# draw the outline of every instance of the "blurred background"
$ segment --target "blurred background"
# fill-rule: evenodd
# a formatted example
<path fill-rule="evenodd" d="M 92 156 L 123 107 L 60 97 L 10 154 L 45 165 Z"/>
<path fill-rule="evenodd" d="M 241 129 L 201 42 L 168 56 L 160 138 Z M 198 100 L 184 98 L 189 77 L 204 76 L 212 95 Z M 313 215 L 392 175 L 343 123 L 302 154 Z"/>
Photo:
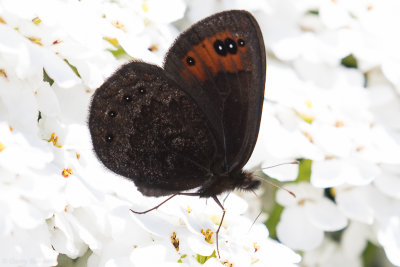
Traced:
<path fill-rule="evenodd" d="M 267 225 L 270 238 L 278 241 L 301 256 L 301 262 L 281 266 L 349 266 L 353 267 L 400 266 L 400 37 L 398 28 L 400 24 L 400 2 L 396 0 L 131 0 L 97 1 L 93 0 L 0 0 L 0 236 L 0 266 L 126 266 L 113 257 L 110 240 L 119 241 L 112 235 L 108 235 L 105 225 L 118 224 L 119 220 L 103 220 L 112 202 L 91 208 L 100 197 L 147 201 L 134 188 L 106 175 L 92 154 L 86 123 L 91 94 L 120 66 L 132 59 L 162 65 L 164 55 L 179 33 L 200 19 L 223 10 L 246 9 L 255 16 L 263 32 L 267 54 L 267 77 L 263 115 L 257 146 L 246 168 L 296 193 L 297 199 L 267 183 L 257 193 L 263 201 L 251 194 L 237 193 L 250 204 L 246 216 L 254 221 L 261 208 L 264 212 L 256 222 Z M 269 166 L 298 159 L 300 164 L 264 169 Z M 111 259 L 100 261 L 107 254 Z"/>

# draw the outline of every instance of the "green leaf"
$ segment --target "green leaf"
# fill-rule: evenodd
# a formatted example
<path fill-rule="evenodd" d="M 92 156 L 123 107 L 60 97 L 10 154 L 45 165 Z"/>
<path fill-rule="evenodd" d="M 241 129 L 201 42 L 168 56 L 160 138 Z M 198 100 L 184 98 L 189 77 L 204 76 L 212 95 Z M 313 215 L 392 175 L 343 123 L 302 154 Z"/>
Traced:
<path fill-rule="evenodd" d="M 209 256 L 203 256 L 199 254 L 197 254 L 197 258 L 196 259 L 200 264 L 204 264 L 207 260 L 213 257 L 216 258 L 216 254 L 215 249 L 212 254 Z"/>
<path fill-rule="evenodd" d="M 187 256 L 187 254 L 183 254 L 178 261 L 178 263 L 182 263 L 182 259 L 186 258 Z"/>
<path fill-rule="evenodd" d="M 363 266 L 366 267 L 374 266 L 374 263 L 376 255 L 378 251 L 378 247 L 373 244 L 374 243 L 369 242 L 368 243 L 364 250 L 362 254 Z"/>
<path fill-rule="evenodd" d="M 105 40 L 115 47 L 117 49 L 107 49 L 108 51 L 112 53 L 114 57 L 118 59 L 119 58 L 124 57 L 129 55 L 126 52 L 119 43 L 117 39 L 116 38 L 104 37 L 103 39 Z"/>
<path fill-rule="evenodd" d="M 353 54 L 351 54 L 347 56 L 343 58 L 342 57 L 341 64 L 344 66 L 348 68 L 356 68 L 358 67 L 358 63 L 356 58 L 355 58 Z"/>
<path fill-rule="evenodd" d="M 121 47 L 120 47 L 115 50 L 110 49 L 106 49 L 111 53 L 112 53 L 114 57 L 118 59 L 122 57 L 128 56 L 128 55 L 125 50 Z"/>
<path fill-rule="evenodd" d="M 305 13 L 308 14 L 313 15 L 317 15 L 318 17 L 319 13 L 319 10 L 309 10 Z"/>
<path fill-rule="evenodd" d="M 43 80 L 44 82 L 48 82 L 50 85 L 51 86 L 53 85 L 54 81 L 46 72 L 44 68 L 43 69 Z"/>
<path fill-rule="evenodd" d="M 311 172 L 312 160 L 306 159 L 301 159 L 299 165 L 299 171 L 298 176 L 296 180 L 296 182 L 309 182 L 310 180 Z"/>
<path fill-rule="evenodd" d="M 268 219 L 265 224 L 267 227 L 269 231 L 270 235 L 271 238 L 276 239 L 277 239 L 276 231 L 276 227 L 280 219 L 281 214 L 284 208 L 284 207 L 280 205 L 277 203 L 276 202 L 273 209 L 269 214 L 269 215 Z"/>
<path fill-rule="evenodd" d="M 38 115 L 37 122 L 41 121 L 39 120 L 42 119 L 42 115 L 40 110 L 38 113 Z"/>
<path fill-rule="evenodd" d="M 117 39 L 116 38 L 104 37 L 103 39 L 110 43 L 112 45 L 116 48 L 118 48 L 120 45 Z"/>
<path fill-rule="evenodd" d="M 77 69 L 74 65 L 70 64 L 67 59 L 64 59 L 64 60 L 73 71 L 80 79 L 81 77 Z"/>

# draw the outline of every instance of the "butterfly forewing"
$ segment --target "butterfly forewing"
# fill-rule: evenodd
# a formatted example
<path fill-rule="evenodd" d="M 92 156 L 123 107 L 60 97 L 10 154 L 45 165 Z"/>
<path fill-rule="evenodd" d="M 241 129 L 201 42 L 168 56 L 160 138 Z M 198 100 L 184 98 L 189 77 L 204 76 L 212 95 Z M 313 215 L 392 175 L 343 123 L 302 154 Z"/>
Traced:
<path fill-rule="evenodd" d="M 178 38 L 166 56 L 164 67 L 169 76 L 177 82 L 192 97 L 209 121 L 218 144 L 218 154 L 224 159 L 222 163 L 226 171 L 231 171 L 242 168 L 249 158 L 255 145 L 258 133 L 264 95 L 266 63 L 264 44 L 259 26 L 251 14 L 245 11 L 227 11 L 209 17 L 192 26 Z"/>
<path fill-rule="evenodd" d="M 208 172 L 216 154 L 216 142 L 210 129 L 208 121 L 192 99 L 173 81 L 166 77 L 163 70 L 156 66 L 139 62 L 132 62 L 122 67 L 95 92 L 90 109 L 89 126 L 92 137 L 93 146 L 97 155 L 104 165 L 113 171 L 134 181 L 139 190 L 144 194 L 154 196 L 166 195 L 198 187 L 208 178 Z"/>

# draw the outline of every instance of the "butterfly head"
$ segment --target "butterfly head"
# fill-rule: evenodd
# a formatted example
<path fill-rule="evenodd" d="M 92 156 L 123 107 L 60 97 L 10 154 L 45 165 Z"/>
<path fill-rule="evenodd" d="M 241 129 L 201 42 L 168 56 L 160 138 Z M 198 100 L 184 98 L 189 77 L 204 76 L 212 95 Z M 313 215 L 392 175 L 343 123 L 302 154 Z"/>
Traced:
<path fill-rule="evenodd" d="M 255 179 L 252 173 L 244 172 L 240 172 L 238 177 L 234 180 L 237 180 L 237 184 L 236 187 L 243 190 L 247 190 L 249 191 L 257 189 L 260 186 L 261 182 L 260 180 Z"/>

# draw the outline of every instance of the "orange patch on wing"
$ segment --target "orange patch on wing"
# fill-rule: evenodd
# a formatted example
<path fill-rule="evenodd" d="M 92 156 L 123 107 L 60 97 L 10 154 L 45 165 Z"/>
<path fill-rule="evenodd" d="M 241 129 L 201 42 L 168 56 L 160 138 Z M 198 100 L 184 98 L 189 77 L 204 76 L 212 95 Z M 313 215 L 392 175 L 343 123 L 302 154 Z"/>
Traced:
<path fill-rule="evenodd" d="M 239 36 L 233 36 L 227 29 L 223 32 L 218 33 L 211 37 L 206 38 L 200 43 L 192 47 L 192 50 L 188 51 L 182 60 L 183 64 L 187 67 L 181 73 L 183 79 L 190 80 L 190 76 L 188 71 L 198 80 L 202 82 L 206 81 L 208 77 L 207 74 L 214 76 L 223 71 L 230 73 L 234 73 L 238 71 L 244 70 L 244 65 L 240 56 L 246 52 L 247 48 L 246 46 L 242 47 L 238 45 Z M 228 38 L 234 40 L 237 46 L 237 51 L 234 55 L 227 51 L 227 55 L 219 55 L 214 48 L 214 43 L 217 39 L 223 42 Z M 188 56 L 189 57 L 193 58 L 196 63 L 190 66 L 187 61 Z"/>

